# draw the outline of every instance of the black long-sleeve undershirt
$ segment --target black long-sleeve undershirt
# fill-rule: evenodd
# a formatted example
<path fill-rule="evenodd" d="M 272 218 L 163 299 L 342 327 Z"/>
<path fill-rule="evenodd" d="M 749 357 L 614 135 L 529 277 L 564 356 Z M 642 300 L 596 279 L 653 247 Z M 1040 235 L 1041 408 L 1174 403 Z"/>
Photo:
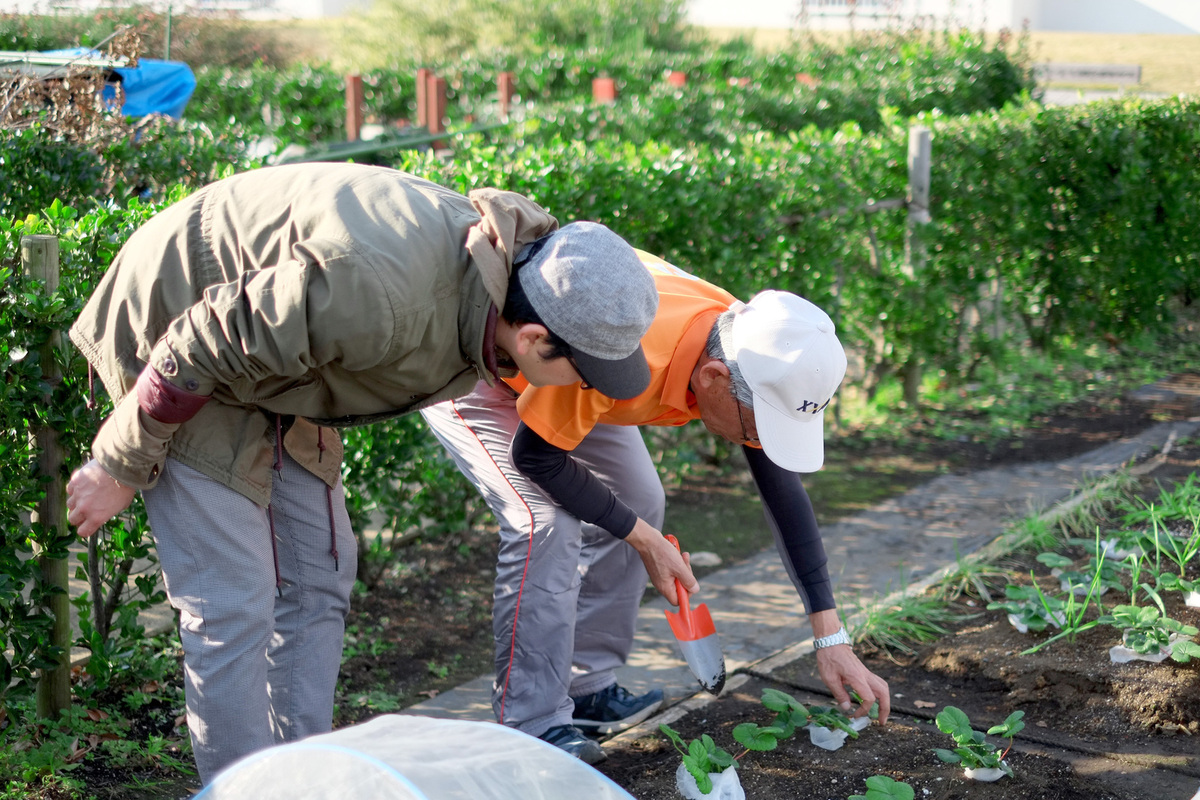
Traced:
<path fill-rule="evenodd" d="M 799 475 L 778 467 L 760 449 L 743 447 L 782 560 L 809 613 L 835 608 L 827 566 L 827 560 L 813 508 Z M 511 456 L 514 466 L 568 512 L 582 520 L 600 526 L 622 540 L 631 532 L 637 520 L 635 512 L 617 498 L 603 482 L 572 457 L 570 452 L 552 445 L 522 422 L 518 427 L 511 448 Z"/>

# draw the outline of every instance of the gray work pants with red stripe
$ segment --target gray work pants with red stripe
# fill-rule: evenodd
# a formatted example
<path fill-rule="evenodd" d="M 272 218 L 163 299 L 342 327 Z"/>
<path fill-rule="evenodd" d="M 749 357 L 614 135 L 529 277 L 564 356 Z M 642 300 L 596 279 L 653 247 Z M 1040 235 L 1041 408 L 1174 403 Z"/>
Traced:
<path fill-rule="evenodd" d="M 337 570 L 331 552 L 330 514 L 325 484 L 285 454 L 282 474 L 276 477 L 271 491 L 282 594 L 278 592 L 267 509 L 182 463 L 169 458 L 155 487 L 142 493 L 170 601 L 179 610 L 188 726 L 200 778 L 207 785 L 220 770 L 241 757 L 270 746 L 331 730 L 333 704 L 343 645 L 345 620 L 357 567 L 356 548 L 340 484 L 331 493 L 338 548 Z"/>
<path fill-rule="evenodd" d="M 626 661 L 633 643 L 639 604 L 649 578 L 635 549 L 599 527 L 581 522 L 557 505 L 513 467 L 508 452 L 519 421 L 513 391 L 505 385 L 490 387 L 481 381 L 470 395 L 425 409 L 421 413 L 465 476 L 479 489 L 500 524 L 501 539 L 494 595 L 493 623 L 496 679 L 492 704 L 498 721 L 535 736 L 572 720 L 575 698 L 593 693 L 615 683 L 614 670 Z M 661 529 L 665 505 L 664 489 L 637 427 L 598 425 L 572 453 L 645 521 Z"/>

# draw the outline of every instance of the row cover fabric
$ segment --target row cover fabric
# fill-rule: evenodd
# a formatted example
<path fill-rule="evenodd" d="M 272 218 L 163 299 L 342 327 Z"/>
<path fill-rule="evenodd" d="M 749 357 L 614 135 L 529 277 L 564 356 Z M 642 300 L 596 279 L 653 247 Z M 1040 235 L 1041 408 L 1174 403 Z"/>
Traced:
<path fill-rule="evenodd" d="M 635 799 L 598 771 L 556 747 L 517 730 L 494 723 L 394 714 L 377 717 L 367 722 L 264 750 L 242 759 L 223 770 L 194 800 L 342 800 L 346 798 L 370 798 L 374 800 L 561 800 L 575 797 L 590 800 L 631 800 Z"/>

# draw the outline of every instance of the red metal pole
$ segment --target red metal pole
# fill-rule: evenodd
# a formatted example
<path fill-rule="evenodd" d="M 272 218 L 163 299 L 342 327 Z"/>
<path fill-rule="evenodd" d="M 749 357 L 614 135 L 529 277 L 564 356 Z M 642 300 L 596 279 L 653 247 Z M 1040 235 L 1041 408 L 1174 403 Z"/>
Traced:
<path fill-rule="evenodd" d="M 361 74 L 353 73 L 346 76 L 345 103 L 346 109 L 346 141 L 356 141 L 360 139 L 363 122 L 363 86 Z"/>
<path fill-rule="evenodd" d="M 446 129 L 444 123 L 447 104 L 446 93 L 446 79 L 435 76 L 431 73 L 427 82 L 427 125 L 431 134 L 443 133 Z M 431 146 L 436 150 L 444 147 L 445 143 L 441 141 L 434 141 Z"/>
<path fill-rule="evenodd" d="M 416 86 L 416 104 L 417 110 L 416 127 L 421 128 L 427 128 L 427 89 L 428 79 L 431 73 L 430 69 L 422 68 L 417 69 Z"/>
<path fill-rule="evenodd" d="M 598 77 L 593 80 L 593 96 L 594 102 L 604 104 L 611 104 L 615 102 L 617 94 L 615 79 L 607 77 Z"/>
<path fill-rule="evenodd" d="M 506 71 L 498 74 L 498 88 L 499 108 L 501 119 L 508 119 L 510 112 L 511 103 L 514 92 L 514 73 Z"/>

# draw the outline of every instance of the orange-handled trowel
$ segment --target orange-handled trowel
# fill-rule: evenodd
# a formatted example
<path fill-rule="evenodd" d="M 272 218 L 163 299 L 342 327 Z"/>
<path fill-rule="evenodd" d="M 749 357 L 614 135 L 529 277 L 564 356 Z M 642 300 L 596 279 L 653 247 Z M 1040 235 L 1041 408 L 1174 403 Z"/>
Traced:
<path fill-rule="evenodd" d="M 675 586 L 679 601 L 679 612 L 666 610 L 665 615 L 680 647 L 687 664 L 703 688 L 715 695 L 722 690 L 726 678 L 726 672 L 722 651 L 710 612 L 705 604 L 700 604 L 695 609 L 690 608 L 688 593 L 676 577 Z M 679 550 L 679 543 L 672 534 L 665 537 Z"/>

